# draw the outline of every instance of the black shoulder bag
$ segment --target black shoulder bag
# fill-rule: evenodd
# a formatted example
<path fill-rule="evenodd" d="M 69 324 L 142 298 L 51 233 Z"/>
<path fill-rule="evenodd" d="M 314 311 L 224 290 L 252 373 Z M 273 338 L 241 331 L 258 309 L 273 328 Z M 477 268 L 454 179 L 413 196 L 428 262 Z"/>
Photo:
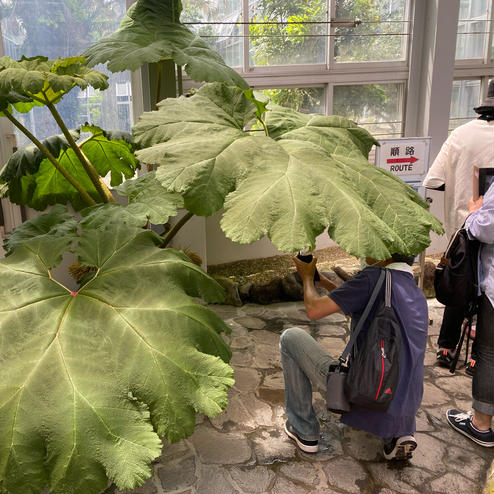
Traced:
<path fill-rule="evenodd" d="M 444 255 L 435 270 L 434 285 L 437 300 L 444 305 L 449 306 L 465 307 L 476 300 L 477 296 L 477 264 L 479 245 L 479 241 L 469 239 L 467 232 L 463 226 L 454 233 L 450 240 Z"/>

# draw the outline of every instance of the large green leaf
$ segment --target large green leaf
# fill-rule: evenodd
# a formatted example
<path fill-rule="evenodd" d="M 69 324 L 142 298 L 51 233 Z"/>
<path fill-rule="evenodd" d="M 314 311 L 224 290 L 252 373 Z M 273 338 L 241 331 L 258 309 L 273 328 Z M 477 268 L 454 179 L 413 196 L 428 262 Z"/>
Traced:
<path fill-rule="evenodd" d="M 34 105 L 32 99 L 24 95 L 22 95 L 14 91 L 11 91 L 7 93 L 0 92 L 0 115 L 3 116 L 3 112 L 9 108 L 10 114 L 12 111 L 11 109 L 13 105 L 18 111 L 25 112 L 29 111 Z"/>
<path fill-rule="evenodd" d="M 3 246 L 7 254 L 10 255 L 18 245 L 22 244 L 30 247 L 33 252 L 42 251 L 44 256 L 44 261 L 48 269 L 54 268 L 61 262 L 63 253 L 67 251 L 76 238 L 77 222 L 73 219 L 73 215 L 67 211 L 67 207 L 57 204 L 47 213 L 41 214 L 23 223 L 14 229 L 12 233 L 4 240 Z"/>
<path fill-rule="evenodd" d="M 108 86 L 107 76 L 99 71 L 91 69 L 85 65 L 85 58 L 78 57 L 59 58 L 55 60 L 49 60 L 45 57 L 40 56 L 29 58 L 22 57 L 19 61 L 14 60 L 7 56 L 2 56 L 0 60 L 0 103 L 8 94 L 16 93 L 30 99 L 33 103 L 27 103 L 23 100 L 18 103 L 14 101 L 9 102 L 18 111 L 28 111 L 36 104 L 56 103 L 75 86 L 85 89 L 89 85 L 97 89 L 105 90 Z M 5 100 L 0 107 L 4 111 Z"/>
<path fill-rule="evenodd" d="M 140 227 L 145 226 L 148 221 L 154 224 L 163 224 L 167 222 L 170 216 L 175 216 L 179 208 L 183 206 L 183 199 L 179 194 L 167 191 L 155 178 L 155 172 L 149 172 L 136 179 L 128 180 L 116 188 L 117 193 L 121 196 L 129 198 L 129 204 L 125 206 L 116 203 L 112 203 L 90 207 L 81 211 L 84 218 L 82 222 L 87 228 L 99 228 L 113 224 L 125 224 Z"/>
<path fill-rule="evenodd" d="M 159 167 L 156 176 L 165 188 L 184 194 L 184 203 L 186 208 L 195 214 L 204 216 L 211 215 L 222 207 L 225 196 L 233 189 L 236 177 L 242 170 L 236 161 L 225 161 L 221 156 L 235 141 L 243 139 L 253 139 L 243 129 L 255 116 L 256 108 L 243 94 L 241 90 L 216 83 L 203 86 L 194 96 L 163 100 L 158 106 L 159 111 L 145 113 L 134 128 L 137 143 L 141 149 L 137 154 L 138 158 L 147 164 L 166 163 L 166 167 Z"/>
<path fill-rule="evenodd" d="M 221 226 L 228 238 L 240 243 L 250 243 L 267 234 L 278 249 L 289 252 L 315 246 L 315 238 L 327 228 L 330 236 L 346 251 L 358 257 L 389 258 L 391 253 L 416 254 L 430 244 L 430 231 L 442 232 L 441 223 L 426 210 L 427 205 L 410 187 L 393 175 L 367 162 L 369 150 L 376 141 L 368 132 L 343 117 L 301 114 L 278 106 L 264 114 L 270 137 L 253 137 L 241 129 L 252 116 L 254 108 L 239 88 L 227 88 L 219 84 L 204 85 L 193 97 L 164 101 L 158 111 L 145 114 L 134 128 L 136 139 L 143 149 L 137 153 L 142 162 L 159 164 L 156 177 L 167 189 L 184 194 L 185 207 L 196 214 L 207 216 L 225 206 Z"/>
<path fill-rule="evenodd" d="M 134 176 L 136 168 L 139 166 L 134 154 L 134 149 L 131 135 L 120 131 L 106 131 L 96 126 L 90 126 L 86 125 L 82 127 L 82 131 L 92 132 L 92 136 L 79 144 L 80 148 L 102 177 L 111 174 L 111 186 L 116 186 L 122 183 L 124 177 L 128 179 Z"/>
<path fill-rule="evenodd" d="M 8 184 L 10 199 L 17 204 L 26 205 L 38 210 L 44 210 L 48 205 L 68 202 L 77 210 L 87 206 L 78 192 L 39 150 L 35 145 L 29 145 L 14 153 L 0 175 L 0 180 Z M 124 178 L 131 178 L 139 166 L 133 152 L 134 146 L 130 135 L 119 131 L 104 131 L 97 126 L 82 126 L 82 131 L 93 132 L 93 135 L 78 145 L 102 178 L 111 173 L 111 185 L 121 184 Z M 50 137 L 42 142 L 65 170 L 98 202 L 102 200 L 75 153 L 69 146 L 64 135 Z M 80 128 L 70 132 L 76 140 L 80 134 Z"/>
<path fill-rule="evenodd" d="M 247 89 L 249 85 L 238 73 L 226 65 L 220 55 L 213 50 L 200 38 L 179 21 L 182 6 L 180 0 L 137 0 L 128 10 L 117 31 L 93 44 L 83 54 L 91 66 L 108 62 L 108 68 L 113 72 L 138 69 L 145 63 L 151 63 L 172 59 L 177 65 L 184 66 L 187 73 L 194 81 L 220 81 Z"/>
<path fill-rule="evenodd" d="M 127 212 L 137 218 L 141 218 L 149 221 L 154 224 L 162 224 L 167 222 L 170 216 L 176 216 L 179 208 L 183 207 L 183 198 L 178 194 L 167 190 L 156 179 L 155 172 L 148 172 L 137 178 L 138 179 L 128 180 L 116 188 L 117 193 L 121 196 L 128 197 L 129 203 L 126 208 Z"/>
<path fill-rule="evenodd" d="M 23 147 L 12 154 L 7 163 L 0 172 L 0 182 L 6 183 L 8 187 L 8 194 L 13 202 L 24 205 L 30 203 L 36 183 L 36 179 L 41 163 L 46 159 L 44 155 L 34 143 Z M 53 156 L 57 157 L 70 146 L 64 135 L 60 134 L 44 139 L 41 142 Z M 75 129 L 69 132 L 76 141 L 80 135 L 80 129 Z"/>
<path fill-rule="evenodd" d="M 2 376 L 0 387 L 0 487 L 12 494 L 40 493 L 48 485 L 52 494 L 96 494 L 107 486 L 109 477 L 120 489 L 131 489 L 150 476 L 150 462 L 161 453 L 160 436 L 174 442 L 193 433 L 196 411 L 214 416 L 226 406 L 226 389 L 233 384 L 232 369 L 226 364 L 231 354 L 218 333 L 228 328 L 217 316 L 193 299 L 200 296 L 207 301 L 221 301 L 223 294 L 219 285 L 179 252 L 155 247 L 153 233 L 146 231 L 134 236 L 125 228 L 85 232 L 77 249 L 80 263 L 97 267 L 96 275 L 75 294 L 52 279 L 46 261 L 53 256 L 48 245 L 17 245 L 12 255 L 0 261 L 0 325 Z"/>

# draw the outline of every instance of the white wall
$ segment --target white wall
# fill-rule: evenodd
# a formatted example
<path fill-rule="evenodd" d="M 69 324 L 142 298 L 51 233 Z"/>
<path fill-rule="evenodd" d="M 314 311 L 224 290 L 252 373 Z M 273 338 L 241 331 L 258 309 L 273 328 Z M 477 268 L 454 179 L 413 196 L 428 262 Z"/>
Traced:
<path fill-rule="evenodd" d="M 281 254 L 270 242 L 267 236 L 251 244 L 245 245 L 237 244 L 226 238 L 220 227 L 221 211 L 215 215 L 206 219 L 206 239 L 208 264 L 213 265 L 245 259 L 269 257 Z M 316 249 L 320 249 L 326 247 L 336 245 L 328 236 L 325 232 L 317 238 L 316 245 Z"/>

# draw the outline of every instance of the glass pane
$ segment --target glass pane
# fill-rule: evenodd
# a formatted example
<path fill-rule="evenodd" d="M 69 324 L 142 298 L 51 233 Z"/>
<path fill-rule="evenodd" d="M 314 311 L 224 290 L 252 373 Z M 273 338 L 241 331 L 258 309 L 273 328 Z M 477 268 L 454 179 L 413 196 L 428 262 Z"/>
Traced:
<path fill-rule="evenodd" d="M 474 112 L 473 108 L 479 105 L 480 101 L 480 80 L 463 80 L 453 82 L 451 105 L 450 110 L 449 131 L 451 131 L 457 127 L 479 116 Z"/>
<path fill-rule="evenodd" d="M 456 58 L 460 59 L 483 58 L 487 47 L 490 25 L 488 18 L 488 0 L 460 0 L 460 7 L 456 51 Z"/>
<path fill-rule="evenodd" d="M 402 133 L 402 102 L 403 84 L 366 84 L 358 85 L 335 86 L 333 92 L 333 114 L 343 116 L 355 122 L 369 131 L 375 138 L 380 139 L 387 137 L 400 137 Z"/>
<path fill-rule="evenodd" d="M 270 100 L 277 104 L 284 106 L 303 113 L 316 113 L 325 114 L 325 92 L 323 87 L 306 87 L 304 88 L 291 88 L 269 89 L 262 90 L 262 92 L 269 96 Z"/>
<path fill-rule="evenodd" d="M 326 58 L 327 10 L 327 0 L 286 0 L 282 1 L 264 0 L 249 0 L 249 21 L 253 23 L 249 27 L 249 44 L 250 64 L 254 66 L 325 63 Z"/>
<path fill-rule="evenodd" d="M 407 0 L 368 0 L 364 2 L 359 2 L 348 0 L 336 0 L 336 9 L 335 16 L 337 20 L 361 20 L 361 24 L 356 27 L 344 27 L 335 25 L 334 52 L 334 57 L 337 62 L 387 61 L 406 59 L 406 54 L 408 24 L 405 20 L 407 5 Z"/>
<path fill-rule="evenodd" d="M 186 23 L 188 28 L 200 35 L 211 47 L 221 55 L 227 65 L 231 67 L 238 67 L 242 65 L 243 32 L 242 24 L 237 24 L 242 21 L 242 0 L 212 0 L 207 2 L 196 0 L 182 0 L 182 4 L 183 10 L 181 16 L 181 22 Z M 222 24 L 208 24 L 206 23 L 217 22 Z"/>
<path fill-rule="evenodd" d="M 117 28 L 126 11 L 125 0 L 108 0 L 104 1 L 90 0 L 82 3 L 59 0 L 19 0 L 3 3 L 1 24 L 5 54 L 15 59 L 39 55 L 46 56 L 50 59 L 79 55 L 93 42 L 111 33 Z M 116 129 L 130 131 L 132 124 L 132 106 L 130 90 L 130 72 L 111 74 L 102 65 L 95 68 L 108 74 L 110 86 L 107 90 L 99 92 L 89 88 L 83 92 L 76 88 L 66 95 L 56 108 L 69 128 L 75 128 L 86 121 L 101 126 L 107 130 Z M 17 114 L 17 118 L 39 138 L 43 138 L 62 133 L 45 107 L 35 107 L 29 114 Z M 121 100 L 116 87 L 126 86 L 125 100 Z M 18 147 L 28 143 L 23 134 L 18 134 Z"/>

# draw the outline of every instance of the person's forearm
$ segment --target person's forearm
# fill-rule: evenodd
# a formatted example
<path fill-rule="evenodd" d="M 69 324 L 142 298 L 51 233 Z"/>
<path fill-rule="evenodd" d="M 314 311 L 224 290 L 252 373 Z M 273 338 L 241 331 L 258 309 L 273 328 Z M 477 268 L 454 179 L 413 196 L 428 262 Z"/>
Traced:
<path fill-rule="evenodd" d="M 478 240 L 483 243 L 490 244 L 494 243 L 494 226 L 493 215 L 480 210 L 478 210 L 471 213 L 467 218 L 465 222 L 465 227 L 470 237 L 476 238 Z"/>
<path fill-rule="evenodd" d="M 339 306 L 326 295 L 322 296 L 319 295 L 314 285 L 313 280 L 309 279 L 303 281 L 304 303 L 307 315 L 311 319 L 318 319 L 325 316 L 340 310 Z"/>
<path fill-rule="evenodd" d="M 337 286 L 327 278 L 320 274 L 320 279 L 317 283 L 319 287 L 320 286 L 328 291 L 330 291 L 334 290 Z"/>

